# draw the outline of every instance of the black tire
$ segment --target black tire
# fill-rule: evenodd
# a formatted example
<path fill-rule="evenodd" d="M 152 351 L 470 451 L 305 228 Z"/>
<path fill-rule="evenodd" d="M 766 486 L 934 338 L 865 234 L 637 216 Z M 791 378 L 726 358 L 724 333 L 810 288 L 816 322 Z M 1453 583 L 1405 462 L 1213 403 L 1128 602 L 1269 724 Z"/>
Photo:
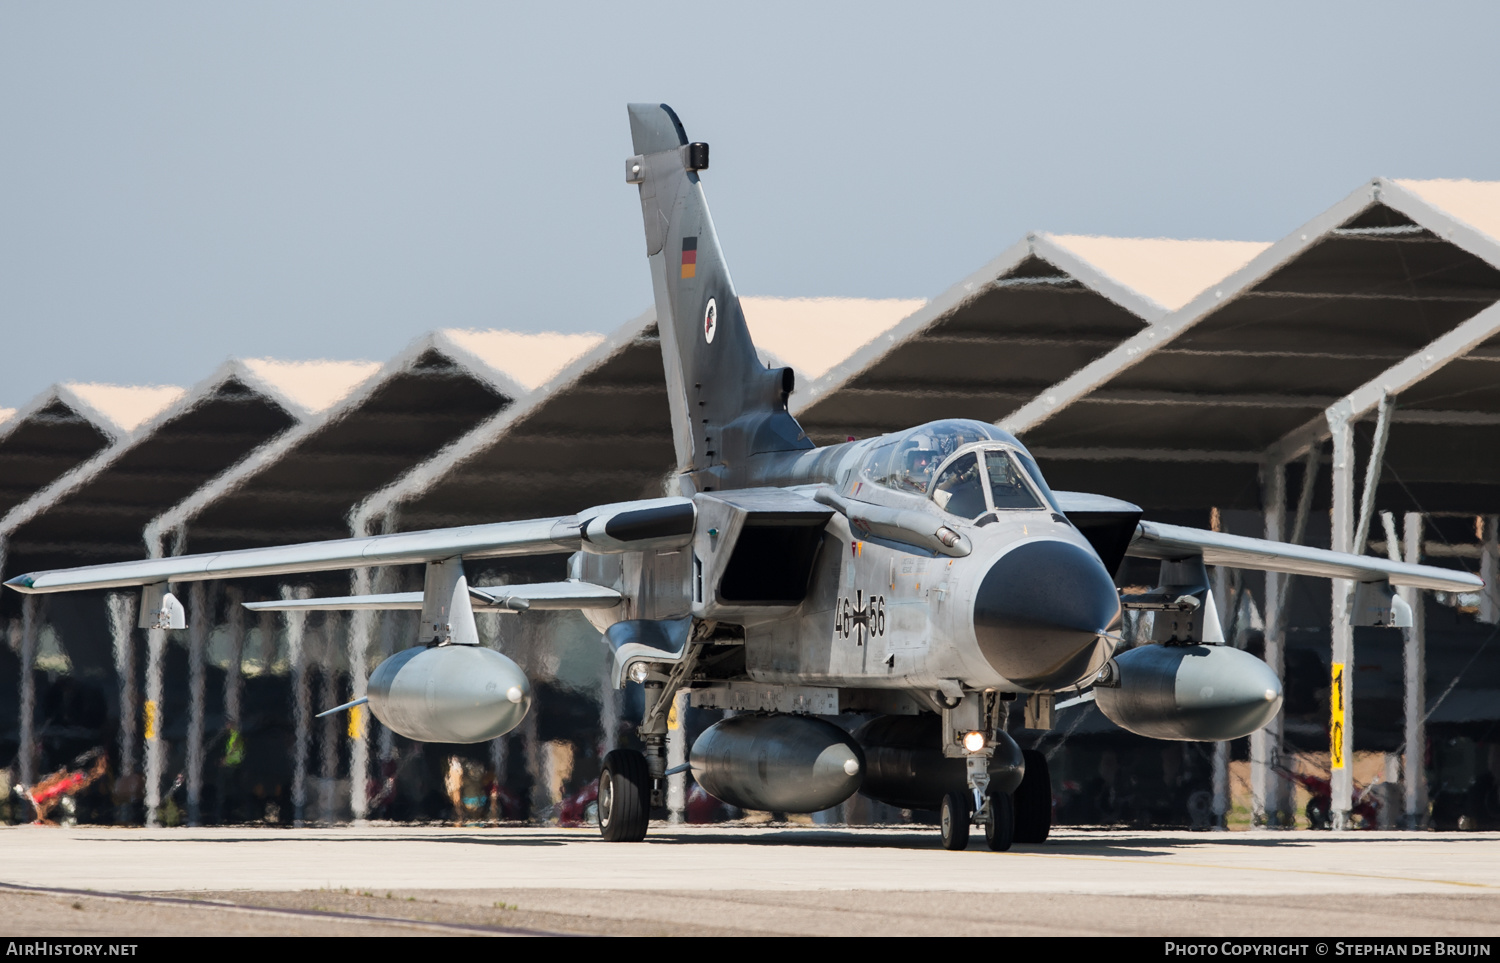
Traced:
<path fill-rule="evenodd" d="M 984 832 L 987 843 L 991 851 L 1002 852 L 1010 850 L 1015 837 L 1015 808 L 1011 793 L 997 792 L 990 795 L 990 819 L 985 823 Z"/>
<path fill-rule="evenodd" d="M 970 798 L 968 792 L 949 792 L 943 798 L 940 811 L 940 829 L 943 847 L 950 851 L 964 850 L 968 845 L 972 812 Z"/>
<path fill-rule="evenodd" d="M 648 827 L 651 781 L 644 754 L 633 750 L 617 749 L 608 753 L 603 760 L 598 786 L 598 799 L 599 829 L 604 839 L 613 842 L 638 842 L 644 839 Z"/>
<path fill-rule="evenodd" d="M 1014 793 L 1014 841 L 1029 844 L 1044 842 L 1049 836 L 1052 823 L 1052 793 L 1048 763 L 1044 754 L 1036 750 L 1023 750 L 1025 773 L 1023 780 Z"/>

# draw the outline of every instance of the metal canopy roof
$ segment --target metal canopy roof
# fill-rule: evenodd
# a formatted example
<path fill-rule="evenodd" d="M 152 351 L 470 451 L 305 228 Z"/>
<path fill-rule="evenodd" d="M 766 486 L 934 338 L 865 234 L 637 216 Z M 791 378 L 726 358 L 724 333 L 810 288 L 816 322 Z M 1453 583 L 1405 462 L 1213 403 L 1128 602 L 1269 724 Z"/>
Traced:
<path fill-rule="evenodd" d="M 8 511 L 0 520 L 0 536 L 5 539 L 7 572 L 141 557 L 143 528 L 147 522 L 258 445 L 312 413 L 309 407 L 369 376 L 368 363 L 317 363 L 309 365 L 231 361 L 155 417 Z M 319 384 L 310 387 L 301 376 L 312 373 Z"/>
<path fill-rule="evenodd" d="M 520 402 L 491 417 L 365 501 L 350 518 L 355 532 L 374 531 L 381 521 L 389 529 L 411 530 L 569 513 L 592 504 L 658 493 L 674 458 L 660 348 L 652 311 L 619 328 Z"/>
<path fill-rule="evenodd" d="M 420 338 L 334 405 L 261 446 L 151 523 L 146 532 L 147 544 L 168 540 L 167 533 L 186 533 L 172 540 L 178 551 L 205 552 L 347 536 L 349 512 L 365 497 L 526 394 L 578 354 L 602 340 L 601 336 L 451 330 L 434 332 Z"/>
<path fill-rule="evenodd" d="M 1356 418 L 1375 407 L 1382 391 L 1402 395 L 1402 408 L 1447 405 L 1445 388 L 1423 395 L 1410 390 L 1457 357 L 1474 356 L 1444 377 L 1484 382 L 1483 352 L 1472 354 L 1500 330 L 1500 311 L 1485 311 L 1500 298 L 1500 245 L 1457 211 L 1436 207 L 1419 184 L 1378 179 L 1362 187 L 1225 280 L 1045 391 L 999 424 L 1025 437 L 1056 486 L 1100 489 L 1151 508 L 1259 507 L 1258 466 L 1288 460 L 1327 437 L 1325 410 L 1358 390 L 1351 412 Z M 1472 192 L 1484 202 L 1492 192 L 1488 184 Z M 1494 208 L 1475 203 L 1480 221 Z"/>
<path fill-rule="evenodd" d="M 138 387 L 86 384 L 55 384 L 18 410 L 10 410 L 8 419 L 0 427 L 0 515 L 122 437 L 184 393 L 182 388 L 164 386 Z"/>
<path fill-rule="evenodd" d="M 1111 238 L 1032 234 L 895 326 L 861 347 L 793 397 L 793 412 L 817 444 L 837 443 L 849 436 L 864 437 L 934 419 L 959 416 L 996 421 L 1013 412 L 1040 391 L 1119 345 L 1254 257 L 1265 245 L 1243 242 Z"/>

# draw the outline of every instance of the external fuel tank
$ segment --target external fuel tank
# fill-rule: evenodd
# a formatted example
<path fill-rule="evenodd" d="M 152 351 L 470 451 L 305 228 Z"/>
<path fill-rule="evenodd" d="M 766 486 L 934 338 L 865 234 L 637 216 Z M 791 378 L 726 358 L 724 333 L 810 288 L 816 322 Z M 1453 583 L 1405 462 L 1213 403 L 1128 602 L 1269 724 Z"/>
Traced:
<path fill-rule="evenodd" d="M 1106 665 L 1093 689 L 1099 710 L 1111 721 L 1132 732 L 1152 738 L 1183 741 L 1220 741 L 1241 738 L 1269 723 L 1282 704 L 1282 683 L 1263 661 L 1243 651 L 1222 645 L 1146 644 L 1123 652 Z"/>
<path fill-rule="evenodd" d="M 414 647 L 395 654 L 383 661 L 370 676 L 367 691 L 371 710 L 384 725 L 407 738 L 424 742 L 475 743 L 487 741 L 512 730 L 523 720 L 532 702 L 529 682 L 519 666 L 499 652 L 481 646 L 454 644 L 430 647 Z"/>
<path fill-rule="evenodd" d="M 864 769 L 863 755 L 854 738 L 834 724 L 813 717 L 792 715 L 747 715 L 728 718 L 705 730 L 694 743 L 689 757 L 695 779 L 706 792 L 723 801 L 743 809 L 806 814 L 827 809 L 849 798 L 860 786 Z"/>

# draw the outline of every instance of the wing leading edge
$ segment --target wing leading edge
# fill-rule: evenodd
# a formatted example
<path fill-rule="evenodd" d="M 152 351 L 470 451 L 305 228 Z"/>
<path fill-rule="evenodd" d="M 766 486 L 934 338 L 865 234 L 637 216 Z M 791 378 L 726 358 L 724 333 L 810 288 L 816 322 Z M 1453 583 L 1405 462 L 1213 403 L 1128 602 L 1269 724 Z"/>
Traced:
<path fill-rule="evenodd" d="M 692 536 L 695 514 L 692 501 L 682 497 L 666 497 L 601 505 L 573 515 L 213 553 L 95 565 L 22 574 L 4 583 L 23 594 L 146 586 L 226 578 L 258 577 L 390 565 L 433 563 L 456 558 L 475 559 L 588 551 L 604 554 L 683 544 Z"/>
<path fill-rule="evenodd" d="M 166 582 L 185 582 L 224 578 L 266 576 L 336 570 L 378 565 L 415 564 L 451 557 L 480 558 L 574 552 L 582 547 L 584 523 L 576 516 L 557 517 L 224 552 L 88 566 L 23 574 L 4 583 L 24 594 L 131 587 Z"/>
<path fill-rule="evenodd" d="M 1483 580 L 1472 574 L 1431 566 L 1405 563 L 1305 546 L 1146 521 L 1141 521 L 1126 553 L 1130 556 L 1174 561 L 1201 555 L 1204 564 L 1293 574 L 1348 579 L 1361 582 L 1388 581 L 1391 585 L 1441 591 L 1470 592 L 1483 587 Z"/>

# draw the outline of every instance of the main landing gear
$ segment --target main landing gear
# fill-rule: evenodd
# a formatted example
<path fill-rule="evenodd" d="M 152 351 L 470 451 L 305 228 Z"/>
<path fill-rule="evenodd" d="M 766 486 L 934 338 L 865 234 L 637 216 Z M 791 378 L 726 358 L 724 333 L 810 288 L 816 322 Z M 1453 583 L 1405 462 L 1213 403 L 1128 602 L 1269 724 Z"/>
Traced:
<path fill-rule="evenodd" d="M 675 667 L 665 683 L 659 679 L 649 679 L 644 684 L 647 707 L 638 733 L 645 747 L 645 752 L 619 748 L 606 754 L 601 766 L 597 803 L 600 834 L 608 842 L 639 842 L 645 838 L 652 812 L 665 807 L 667 778 L 666 745 L 669 712 L 672 699 L 695 659 L 694 650 L 690 649 L 687 657 Z"/>
<path fill-rule="evenodd" d="M 633 750 L 617 749 L 608 753 L 604 758 L 599 779 L 597 803 L 600 833 L 605 840 L 613 842 L 639 842 L 646 836 L 650 812 L 652 782 L 644 753 Z"/>

